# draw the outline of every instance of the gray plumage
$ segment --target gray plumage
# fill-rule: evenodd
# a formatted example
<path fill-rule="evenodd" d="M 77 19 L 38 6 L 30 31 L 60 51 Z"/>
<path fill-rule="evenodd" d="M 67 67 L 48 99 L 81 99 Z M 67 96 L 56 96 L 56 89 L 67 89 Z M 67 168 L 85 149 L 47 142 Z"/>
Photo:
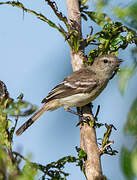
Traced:
<path fill-rule="evenodd" d="M 51 90 L 47 97 L 42 100 L 43 105 L 38 112 L 37 112 L 25 123 L 16 131 L 16 134 L 19 135 L 21 134 L 32 124 L 46 111 L 51 111 L 56 109 L 64 105 L 64 109 L 68 109 L 70 107 L 80 107 L 85 105 L 94 100 L 103 90 L 107 85 L 114 72 L 118 66 L 119 66 L 122 61 L 117 58 L 116 56 L 112 55 L 103 55 L 98 57 L 94 60 L 94 61 L 92 66 L 82 68 L 78 71 L 74 72 L 69 76 L 61 83 Z"/>

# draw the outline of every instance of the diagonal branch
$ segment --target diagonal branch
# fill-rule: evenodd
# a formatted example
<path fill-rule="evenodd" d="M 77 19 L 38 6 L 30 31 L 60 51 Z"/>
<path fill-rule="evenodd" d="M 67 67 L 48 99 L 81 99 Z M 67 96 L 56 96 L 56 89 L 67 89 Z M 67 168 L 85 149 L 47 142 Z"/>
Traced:
<path fill-rule="evenodd" d="M 67 20 L 66 16 L 63 15 L 62 12 L 59 12 L 58 9 L 57 5 L 55 1 L 46 0 L 44 1 L 46 2 L 47 1 L 48 4 L 52 9 L 58 18 L 62 21 L 63 21 L 66 26 L 67 26 Z"/>
<path fill-rule="evenodd" d="M 61 28 L 60 28 L 53 22 L 44 16 L 43 14 L 35 12 L 34 10 L 29 9 L 25 8 L 23 4 L 18 1 L 17 2 L 15 1 L 9 1 L 5 2 L 0 2 L 0 5 L 5 5 L 3 4 L 11 5 L 11 6 L 19 8 L 23 10 L 23 12 L 27 12 L 33 14 L 34 15 L 39 19 L 47 23 L 49 23 L 47 24 L 53 28 L 57 29 L 63 36 L 66 40 L 66 35 L 62 30 Z M 69 41 L 67 39 L 68 44 L 70 45 Z"/>

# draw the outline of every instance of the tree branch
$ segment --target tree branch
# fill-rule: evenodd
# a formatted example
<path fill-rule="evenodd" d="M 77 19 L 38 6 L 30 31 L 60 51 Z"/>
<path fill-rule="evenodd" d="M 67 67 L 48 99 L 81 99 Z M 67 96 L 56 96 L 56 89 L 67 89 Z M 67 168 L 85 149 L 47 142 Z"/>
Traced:
<path fill-rule="evenodd" d="M 79 40 L 81 37 L 81 16 L 79 8 L 78 0 L 66 0 L 66 2 L 68 13 L 68 21 L 71 26 L 73 29 L 74 30 L 78 31 L 79 33 Z M 78 52 L 74 52 L 72 49 L 71 54 L 71 60 L 73 71 L 75 71 L 79 69 L 83 66 L 84 52 L 83 50 L 79 50 Z"/>
<path fill-rule="evenodd" d="M 47 0 L 44 1 L 47 2 L 50 7 L 51 7 L 55 14 L 60 20 L 61 21 L 63 21 L 67 27 L 67 20 L 66 16 L 63 15 L 62 12 L 59 12 L 58 9 L 57 5 L 55 1 Z"/>
<path fill-rule="evenodd" d="M 59 28 L 61 27 L 59 27 L 53 22 L 44 16 L 43 14 L 35 12 L 35 11 L 24 7 L 24 5 L 18 1 L 17 2 L 15 1 L 8 1 L 4 2 L 0 2 L 0 5 L 7 5 L 5 4 L 10 5 L 11 5 L 11 6 L 19 8 L 23 10 L 23 12 L 27 12 L 33 14 L 34 15 L 39 19 L 47 23 L 49 23 L 47 24 L 53 28 L 57 29 L 63 36 L 65 38 L 66 38 L 66 34 L 62 31 L 63 30 Z M 66 23 L 65 18 L 66 17 L 62 17 L 64 21 L 64 23 Z M 59 18 L 59 15 L 58 16 Z"/>
<path fill-rule="evenodd" d="M 84 124 L 80 126 L 80 147 L 85 151 L 87 155 L 87 159 L 85 163 L 85 170 L 86 176 L 88 180 L 94 180 L 99 177 L 100 177 L 102 173 L 100 161 L 100 154 L 99 149 L 97 145 L 96 137 L 96 133 L 94 127 L 89 126 L 87 123 L 84 123 Z M 79 40 L 82 36 L 81 25 L 81 15 L 80 13 L 78 0 L 66 0 L 66 3 L 68 11 L 68 19 L 72 29 L 78 31 L 79 33 Z M 71 50 L 71 61 L 73 69 L 73 71 L 79 70 L 83 66 L 84 54 L 84 49 L 85 48 L 81 49 L 77 52 Z M 83 114 L 85 116 L 91 117 L 89 118 L 93 121 L 95 120 L 91 111 L 91 105 L 87 105 L 83 107 L 82 108 L 81 110 Z"/>

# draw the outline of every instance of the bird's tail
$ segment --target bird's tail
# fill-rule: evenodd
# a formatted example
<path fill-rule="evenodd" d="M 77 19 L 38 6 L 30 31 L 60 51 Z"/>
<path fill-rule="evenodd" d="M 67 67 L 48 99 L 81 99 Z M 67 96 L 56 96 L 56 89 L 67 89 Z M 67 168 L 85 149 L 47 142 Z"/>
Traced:
<path fill-rule="evenodd" d="M 40 117 L 43 113 L 49 110 L 49 108 L 48 103 L 46 104 L 44 104 L 31 118 L 27 121 L 16 131 L 16 135 L 20 135 L 29 127 Z"/>

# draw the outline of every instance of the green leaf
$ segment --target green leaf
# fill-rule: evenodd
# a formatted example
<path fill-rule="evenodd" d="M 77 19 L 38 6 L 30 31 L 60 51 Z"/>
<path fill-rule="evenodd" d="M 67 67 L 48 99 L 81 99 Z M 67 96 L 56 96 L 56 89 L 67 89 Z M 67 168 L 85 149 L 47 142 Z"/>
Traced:
<path fill-rule="evenodd" d="M 31 114 L 35 111 L 36 111 L 37 107 L 26 101 L 22 100 L 23 99 L 23 95 L 21 94 L 17 99 L 17 101 L 12 100 L 14 99 L 9 98 L 5 99 L 4 96 L 2 99 L 1 97 L 0 104 L 0 113 L 4 113 L 11 116 L 27 116 Z"/>
<path fill-rule="evenodd" d="M 137 146 L 136 148 L 133 152 L 131 156 L 131 164 L 133 172 L 137 178 Z"/>
<path fill-rule="evenodd" d="M 86 22 L 88 20 L 86 15 L 82 13 L 81 14 L 81 18 L 83 18 Z"/>
<path fill-rule="evenodd" d="M 11 143 L 9 141 L 8 136 L 8 132 L 9 120 L 7 120 L 7 115 L 4 113 L 0 112 L 0 146 L 7 146 L 5 147 L 10 148 L 11 147 Z"/>
<path fill-rule="evenodd" d="M 133 180 L 134 179 L 134 175 L 132 170 L 131 161 L 131 152 L 129 151 L 124 147 L 123 146 L 121 153 L 121 164 L 122 170 L 127 180 Z"/>
<path fill-rule="evenodd" d="M 103 9 L 106 4 L 107 6 L 108 0 L 98 0 L 96 3 L 96 7 L 98 11 L 102 11 L 102 9 Z"/>
<path fill-rule="evenodd" d="M 33 164 L 28 161 L 26 161 L 26 163 L 23 168 L 22 173 L 23 174 L 16 179 L 19 180 L 26 180 L 26 179 L 30 180 L 34 180 L 37 174 L 38 170 L 39 169 L 36 169 L 33 165 Z"/>
<path fill-rule="evenodd" d="M 82 5 L 86 4 L 88 0 L 79 0 L 79 4 Z"/>
<path fill-rule="evenodd" d="M 84 13 L 87 14 L 91 20 L 95 22 L 100 26 L 103 28 L 105 23 L 107 23 L 105 22 L 111 23 L 112 21 L 107 14 L 99 12 L 87 11 Z"/>
<path fill-rule="evenodd" d="M 81 149 L 78 154 L 79 156 L 79 158 L 86 158 L 87 155 L 85 151 Z"/>
<path fill-rule="evenodd" d="M 129 10 L 126 8 L 115 7 L 113 10 L 114 10 L 114 12 L 120 19 L 125 20 L 129 14 Z"/>
<path fill-rule="evenodd" d="M 136 68 L 136 64 L 135 64 L 131 67 L 127 67 L 119 70 L 121 71 L 118 73 L 118 82 L 120 91 L 122 95 L 123 95 L 130 79 L 134 73 Z"/>
<path fill-rule="evenodd" d="M 137 17 L 137 2 L 133 2 L 131 5 L 125 8 L 118 7 L 114 8 L 114 12 L 118 17 L 119 18 L 121 19 L 126 23 L 132 27 L 137 29 L 137 25 L 136 21 Z"/>
<path fill-rule="evenodd" d="M 128 116 L 127 123 L 126 123 L 124 128 L 125 132 L 130 133 L 132 135 L 137 135 L 137 98 L 136 98 L 132 105 L 129 114 L 128 112 Z"/>

